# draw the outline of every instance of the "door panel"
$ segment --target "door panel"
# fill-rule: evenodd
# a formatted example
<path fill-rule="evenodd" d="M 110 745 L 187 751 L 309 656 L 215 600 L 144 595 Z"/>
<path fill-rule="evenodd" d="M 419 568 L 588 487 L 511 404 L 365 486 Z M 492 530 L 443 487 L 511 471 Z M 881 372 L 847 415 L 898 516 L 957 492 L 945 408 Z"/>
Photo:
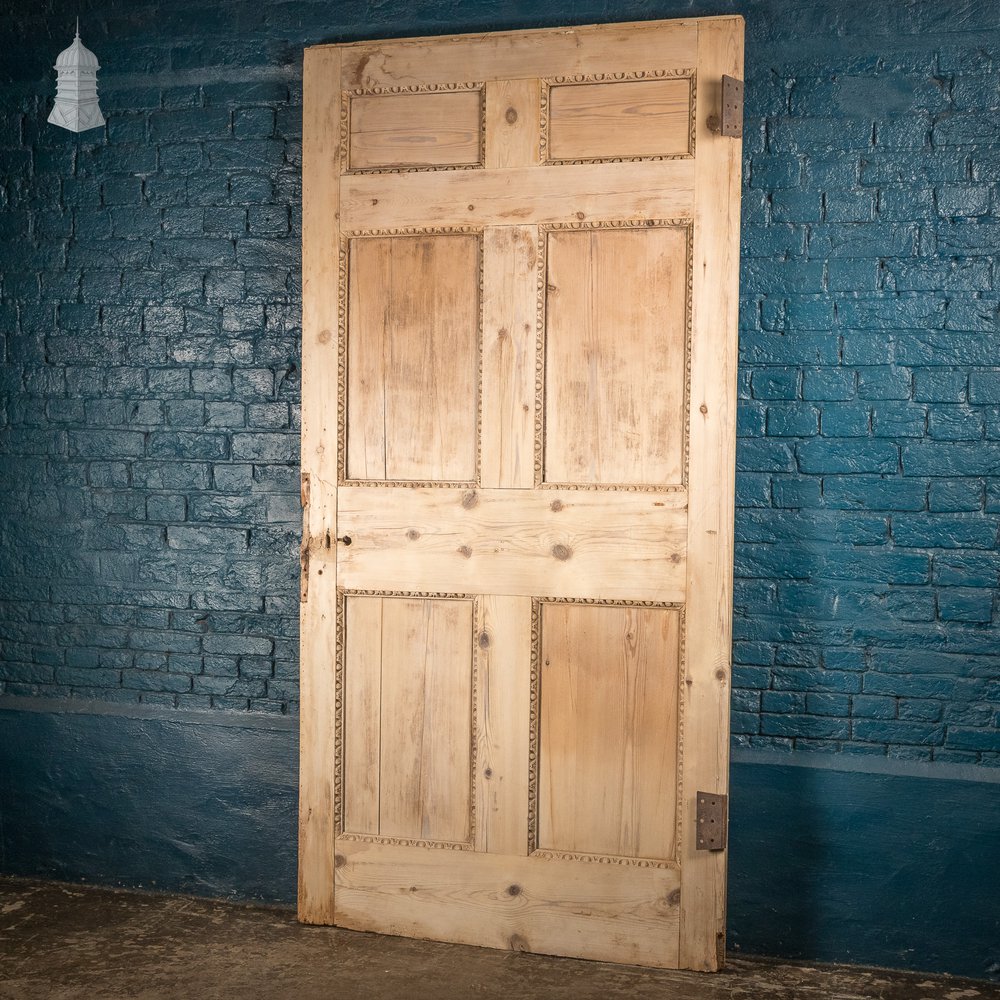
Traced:
<path fill-rule="evenodd" d="M 549 160 L 602 159 L 690 155 L 691 150 L 692 98 L 691 75 L 678 78 L 553 85 L 548 91 L 548 156 Z"/>
<path fill-rule="evenodd" d="M 539 759 L 539 797 L 538 848 L 561 852 L 576 852 L 604 858 L 642 858 L 670 861 L 675 860 L 677 801 L 677 709 L 679 697 L 680 609 L 543 602 L 541 608 Z"/>
<path fill-rule="evenodd" d="M 482 92 L 474 89 L 457 92 L 358 96 L 350 101 L 349 110 L 350 125 L 349 164 L 352 170 L 406 167 L 429 167 L 479 165 L 482 159 Z"/>
<path fill-rule="evenodd" d="M 721 75 L 742 76 L 742 20 L 729 17 L 316 47 L 305 52 L 302 697 L 299 913 L 305 921 L 459 942 L 667 967 L 714 969 L 722 962 L 726 855 L 695 850 L 695 793 L 727 791 L 740 147 L 708 127 L 721 105 Z"/>
<path fill-rule="evenodd" d="M 350 240 L 348 253 L 347 420 L 347 477 L 353 480 L 445 480 L 475 482 L 476 474 L 478 408 L 480 248 L 478 237 L 463 235 L 428 235 Z"/>
<path fill-rule="evenodd" d="M 472 601 L 347 595 L 345 608 L 344 731 L 344 832 L 429 842 L 468 843 L 471 829 L 470 734 L 472 730 Z"/>
<path fill-rule="evenodd" d="M 688 227 L 660 225 L 640 228 L 607 228 L 548 232 L 545 331 L 546 372 L 544 481 L 548 483 L 645 485 L 657 488 L 683 484 L 685 392 L 688 321 Z"/>

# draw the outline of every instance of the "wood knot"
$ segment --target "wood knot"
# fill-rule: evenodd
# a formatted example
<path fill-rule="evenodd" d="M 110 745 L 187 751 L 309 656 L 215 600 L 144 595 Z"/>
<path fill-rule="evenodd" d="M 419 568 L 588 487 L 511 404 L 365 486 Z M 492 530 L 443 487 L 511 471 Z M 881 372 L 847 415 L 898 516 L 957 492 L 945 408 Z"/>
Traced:
<path fill-rule="evenodd" d="M 670 892 L 666 898 L 667 905 L 671 907 L 680 905 L 681 896 L 681 892 L 679 888 Z"/>
<path fill-rule="evenodd" d="M 347 861 L 346 857 L 342 854 L 337 853 L 339 854 L 335 854 L 335 868 L 340 868 L 346 865 Z"/>
<path fill-rule="evenodd" d="M 484 778 L 488 779 L 492 778 L 493 772 L 491 768 L 487 767 L 484 771 Z"/>
<path fill-rule="evenodd" d="M 580 211 L 579 210 L 576 214 L 577 219 L 581 221 L 583 221 L 586 217 L 584 212 Z"/>
<path fill-rule="evenodd" d="M 521 891 L 521 887 L 517 884 L 512 884 L 507 888 L 507 892 L 512 898 L 520 895 Z"/>
<path fill-rule="evenodd" d="M 505 119 L 508 124 L 512 125 L 516 123 L 518 119 L 518 115 L 516 109 L 512 107 L 508 107 L 505 114 Z"/>
<path fill-rule="evenodd" d="M 467 559 L 471 558 L 472 552 L 471 546 L 463 545 L 458 548 L 457 552 Z"/>
<path fill-rule="evenodd" d="M 474 206 L 473 204 L 469 204 L 466 209 L 470 212 L 474 211 Z"/>
<path fill-rule="evenodd" d="M 530 946 L 526 939 L 520 935 L 515 933 L 509 939 L 509 945 L 511 951 L 524 952 L 530 951 Z"/>
<path fill-rule="evenodd" d="M 412 528 L 406 531 L 406 537 L 411 541 L 417 541 L 420 537 L 420 532 L 417 530 Z"/>
<path fill-rule="evenodd" d="M 708 408 L 706 404 L 702 403 L 699 408 L 700 412 L 705 416 L 708 412 Z"/>
<path fill-rule="evenodd" d="M 498 339 L 502 340 L 509 337 L 509 330 L 505 327 L 501 327 L 498 331 Z"/>
<path fill-rule="evenodd" d="M 468 491 L 462 494 L 461 503 L 462 507 L 467 510 L 474 508 L 479 502 L 478 494 L 474 491 Z"/>
<path fill-rule="evenodd" d="M 331 339 L 332 335 L 330 330 L 324 329 L 319 333 L 317 338 L 319 343 L 324 344 L 328 343 Z"/>
<path fill-rule="evenodd" d="M 726 672 L 722 668 L 718 668 L 715 673 L 715 678 L 720 681 L 725 681 L 726 677 Z"/>
<path fill-rule="evenodd" d="M 488 649 L 491 643 L 490 637 L 488 632 L 484 631 L 478 635 L 478 644 L 481 649 Z"/>
<path fill-rule="evenodd" d="M 551 548 L 551 553 L 557 560 L 566 561 L 571 557 L 572 551 L 568 546 L 558 543 Z"/>
<path fill-rule="evenodd" d="M 557 499 L 552 501 L 550 505 L 550 509 L 554 512 L 558 512 L 562 510 L 564 506 L 560 500 Z"/>

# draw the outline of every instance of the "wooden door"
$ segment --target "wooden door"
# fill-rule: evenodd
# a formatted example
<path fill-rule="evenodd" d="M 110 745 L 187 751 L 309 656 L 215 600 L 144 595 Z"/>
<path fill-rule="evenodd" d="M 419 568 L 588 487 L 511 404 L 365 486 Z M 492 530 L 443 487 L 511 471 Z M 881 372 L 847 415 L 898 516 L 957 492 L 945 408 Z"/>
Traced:
<path fill-rule="evenodd" d="M 667 967 L 715 970 L 724 954 L 725 852 L 697 849 L 695 794 L 727 792 L 740 145 L 709 127 L 720 108 L 722 76 L 742 77 L 742 19 L 725 17 L 315 47 L 305 57 L 302 686 L 299 914 L 303 921 L 474 944 Z"/>

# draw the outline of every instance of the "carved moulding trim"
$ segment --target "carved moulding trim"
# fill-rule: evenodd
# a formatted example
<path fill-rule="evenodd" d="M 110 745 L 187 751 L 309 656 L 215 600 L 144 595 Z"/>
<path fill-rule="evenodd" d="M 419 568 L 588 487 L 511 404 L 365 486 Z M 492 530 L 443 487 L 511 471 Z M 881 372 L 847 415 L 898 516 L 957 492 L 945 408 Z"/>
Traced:
<path fill-rule="evenodd" d="M 535 432 L 534 453 L 534 487 L 540 489 L 622 492 L 679 492 L 687 489 L 689 461 L 691 365 L 693 326 L 693 220 L 689 218 L 587 221 L 540 224 L 538 251 L 539 269 L 536 284 Z M 667 484 L 562 483 L 545 480 L 545 390 L 548 265 L 548 234 L 552 232 L 627 229 L 643 230 L 652 228 L 676 228 L 685 230 L 685 263 L 686 279 L 683 414 L 682 470 L 680 482 Z"/>
<path fill-rule="evenodd" d="M 476 785 L 479 752 L 478 743 L 478 705 L 481 665 L 479 645 L 476 638 L 482 615 L 481 599 L 479 595 L 464 593 L 361 589 L 337 589 L 336 649 L 334 779 L 335 797 L 335 836 L 349 841 L 455 850 L 474 850 L 477 820 Z M 344 779 L 345 729 L 344 693 L 346 659 L 346 605 L 348 597 L 407 598 L 462 601 L 472 603 L 472 629 L 469 636 L 471 655 L 470 757 L 469 768 L 469 839 L 460 842 L 388 837 L 372 834 L 345 832 L 343 819 L 345 795 Z"/>
<path fill-rule="evenodd" d="M 398 85 L 351 89 L 342 91 L 340 121 L 341 175 L 374 174 L 389 174 L 484 169 L 485 163 L 487 118 L 486 111 L 485 81 L 433 84 Z M 351 107 L 354 98 L 365 97 L 411 95 L 479 91 L 479 107 L 478 122 L 479 126 L 478 159 L 476 163 L 464 164 L 389 165 L 377 167 L 350 167 Z"/>
<path fill-rule="evenodd" d="M 337 834 L 337 840 L 352 842 L 396 846 L 426 848 L 444 850 L 469 851 L 474 850 L 474 844 L 470 841 L 457 842 L 447 841 L 422 840 L 353 833 L 342 833 Z"/>
<path fill-rule="evenodd" d="M 679 870 L 680 864 L 675 860 L 665 860 L 649 858 L 635 858 L 612 855 L 589 854 L 574 852 L 565 852 L 542 849 L 538 849 L 530 852 L 529 856 L 542 859 L 557 860 L 564 860 L 644 868 L 667 869 Z"/>
<path fill-rule="evenodd" d="M 545 858 L 590 861 L 601 863 L 662 868 L 677 868 L 681 857 L 681 838 L 683 819 L 683 728 L 685 697 L 686 657 L 686 607 L 683 603 L 597 598 L 533 598 L 531 609 L 531 633 L 528 780 L 528 822 L 527 855 Z M 541 705 L 542 609 L 543 604 L 571 604 L 593 606 L 633 607 L 676 611 L 679 616 L 679 639 L 677 677 L 676 791 L 675 812 L 676 816 L 675 853 L 672 859 L 627 858 L 618 856 L 559 851 L 539 848 L 538 841 Z"/>
<path fill-rule="evenodd" d="M 338 320 L 339 324 L 337 394 L 338 433 L 337 486 L 424 488 L 477 489 L 481 482 L 482 458 L 484 320 L 483 311 L 485 277 L 484 226 L 409 227 L 348 231 L 341 234 L 339 249 L 338 288 Z M 350 246 L 353 241 L 362 239 L 433 236 L 445 236 L 470 235 L 478 237 L 478 298 L 476 344 L 477 369 L 476 380 L 475 477 L 471 480 L 430 480 L 362 479 L 349 478 L 347 474 L 348 423 L 348 365 Z"/>
<path fill-rule="evenodd" d="M 613 73 L 581 74 L 546 78 L 541 81 L 540 112 L 540 155 L 542 165 L 567 165 L 675 160 L 680 159 L 692 159 L 695 155 L 696 131 L 696 71 L 692 68 Z M 551 90 L 555 87 L 600 83 L 636 82 L 663 79 L 689 79 L 689 124 L 687 152 L 672 154 L 653 154 L 576 158 L 557 158 L 550 156 Z"/>

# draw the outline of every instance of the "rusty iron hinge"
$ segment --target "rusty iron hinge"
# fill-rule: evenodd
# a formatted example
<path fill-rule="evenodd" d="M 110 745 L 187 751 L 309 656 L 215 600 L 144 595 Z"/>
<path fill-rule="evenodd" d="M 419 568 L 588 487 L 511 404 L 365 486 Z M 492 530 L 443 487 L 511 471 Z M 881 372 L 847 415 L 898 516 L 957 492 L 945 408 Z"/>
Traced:
<path fill-rule="evenodd" d="M 717 851 L 725 850 L 727 845 L 728 809 L 728 796 L 724 794 L 699 791 L 697 795 L 696 821 L 697 825 L 696 846 L 698 850 Z"/>
<path fill-rule="evenodd" d="M 742 139 L 743 131 L 744 101 L 744 85 L 743 81 L 724 75 L 722 79 L 721 108 L 721 115 L 712 114 L 707 121 L 710 129 L 724 136 Z"/>

